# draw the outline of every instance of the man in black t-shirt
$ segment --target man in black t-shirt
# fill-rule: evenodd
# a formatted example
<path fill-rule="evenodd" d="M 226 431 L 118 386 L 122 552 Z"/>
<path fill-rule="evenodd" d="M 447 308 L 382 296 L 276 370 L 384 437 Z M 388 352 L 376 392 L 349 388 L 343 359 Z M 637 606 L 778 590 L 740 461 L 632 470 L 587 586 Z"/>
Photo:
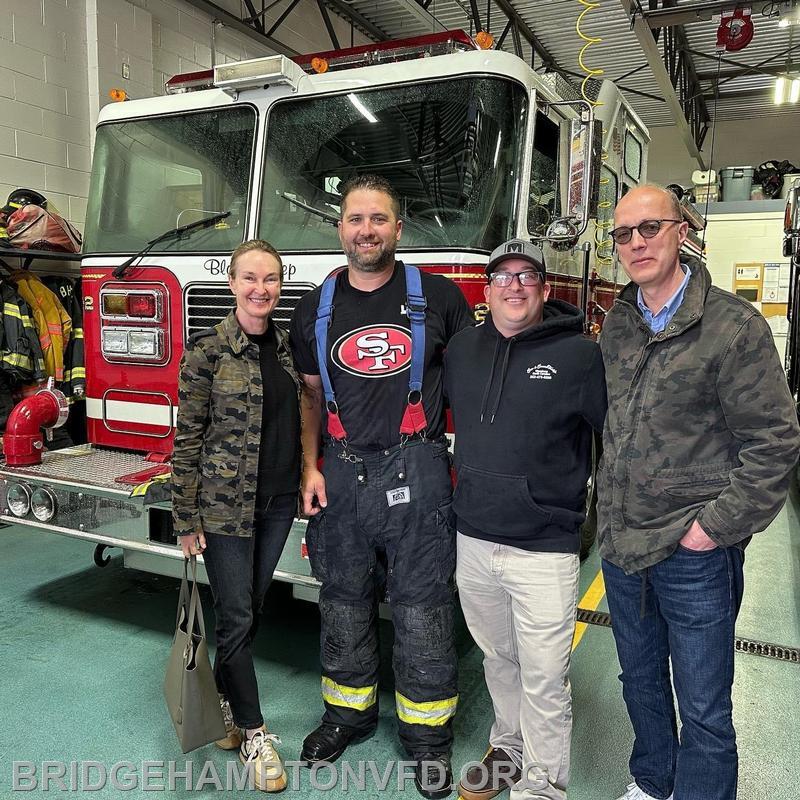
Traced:
<path fill-rule="evenodd" d="M 396 192 L 378 176 L 359 176 L 342 186 L 339 234 L 349 264 L 332 281 L 303 297 L 293 315 L 290 342 L 305 385 L 302 410 L 304 512 L 310 515 L 307 541 L 312 570 L 323 585 L 320 592 L 322 691 L 325 708 L 322 724 L 305 739 L 301 758 L 308 763 L 336 760 L 350 743 L 370 736 L 377 723 L 378 653 L 376 608 L 384 577 L 395 629 L 394 666 L 400 739 L 416 763 L 416 787 L 425 797 L 443 797 L 450 793 L 452 724 L 457 702 L 456 659 L 453 638 L 453 579 L 455 548 L 448 452 L 444 432 L 442 377 L 443 352 L 450 338 L 472 321 L 469 308 L 459 289 L 445 278 L 420 272 L 394 260 L 402 228 Z M 318 469 L 321 436 L 325 443 L 323 472 Z"/>

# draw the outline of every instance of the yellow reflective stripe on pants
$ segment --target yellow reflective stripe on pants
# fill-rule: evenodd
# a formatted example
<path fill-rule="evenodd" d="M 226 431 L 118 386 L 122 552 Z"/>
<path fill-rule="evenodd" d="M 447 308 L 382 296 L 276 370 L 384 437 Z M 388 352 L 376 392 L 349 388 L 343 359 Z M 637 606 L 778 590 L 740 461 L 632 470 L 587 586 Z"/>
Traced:
<path fill-rule="evenodd" d="M 443 700 L 422 702 L 414 702 L 404 696 L 400 692 L 396 692 L 396 704 L 398 717 L 404 722 L 410 724 L 418 724 L 432 726 L 440 726 L 446 724 L 455 714 L 458 700 L 457 696 Z"/>
<path fill-rule="evenodd" d="M 332 705 L 349 708 L 359 711 L 363 711 L 375 704 L 377 697 L 377 684 L 365 687 L 351 687 L 337 683 L 324 675 L 321 680 L 322 694 L 324 701 Z"/>

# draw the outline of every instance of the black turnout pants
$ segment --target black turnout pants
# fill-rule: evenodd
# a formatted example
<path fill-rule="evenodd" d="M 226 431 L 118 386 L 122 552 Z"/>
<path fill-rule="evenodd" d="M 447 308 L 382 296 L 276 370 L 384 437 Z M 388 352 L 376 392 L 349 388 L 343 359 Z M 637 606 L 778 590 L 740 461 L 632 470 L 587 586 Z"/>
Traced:
<path fill-rule="evenodd" d="M 384 579 L 395 631 L 393 661 L 400 740 L 410 754 L 449 752 L 452 741 L 452 721 L 457 701 L 457 662 L 453 634 L 455 546 L 455 527 L 451 507 L 452 488 L 446 440 L 434 442 L 415 439 L 386 450 L 348 453 L 358 460 L 343 460 L 341 446 L 335 443 L 325 448 L 324 469 L 328 506 L 310 520 L 306 537 L 313 573 L 323 583 L 320 596 L 322 687 L 326 722 L 350 726 L 366 734 L 376 726 L 378 715 L 378 675 L 377 606 Z"/>

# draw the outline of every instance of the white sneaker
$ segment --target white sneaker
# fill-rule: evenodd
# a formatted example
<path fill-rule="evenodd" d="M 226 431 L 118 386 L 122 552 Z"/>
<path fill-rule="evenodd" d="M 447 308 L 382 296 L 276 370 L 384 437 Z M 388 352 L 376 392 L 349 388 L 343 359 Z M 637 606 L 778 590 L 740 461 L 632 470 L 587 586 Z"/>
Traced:
<path fill-rule="evenodd" d="M 273 745 L 282 743 L 276 735 L 269 733 L 265 730 L 259 730 L 252 738 L 243 740 L 239 752 L 241 762 L 253 770 L 255 787 L 264 792 L 279 792 L 286 788 L 287 778 L 283 764 Z"/>
<path fill-rule="evenodd" d="M 215 742 L 217 746 L 224 750 L 232 750 L 237 748 L 241 745 L 244 735 L 243 731 L 238 727 L 235 724 L 229 701 L 220 695 L 220 702 L 226 733 L 226 737 Z"/>
<path fill-rule="evenodd" d="M 617 800 L 657 800 L 644 791 L 634 782 L 632 783 L 628 785 L 626 793 Z M 673 800 L 673 795 L 671 794 L 667 800 Z"/>

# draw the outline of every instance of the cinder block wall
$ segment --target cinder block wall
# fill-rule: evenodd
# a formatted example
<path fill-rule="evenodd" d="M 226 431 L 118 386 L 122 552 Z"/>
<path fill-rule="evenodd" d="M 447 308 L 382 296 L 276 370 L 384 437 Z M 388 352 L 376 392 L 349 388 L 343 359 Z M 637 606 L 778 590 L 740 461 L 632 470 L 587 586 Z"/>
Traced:
<path fill-rule="evenodd" d="M 12 189 L 23 186 L 42 191 L 68 219 L 82 229 L 86 208 L 94 130 L 100 108 L 110 101 L 108 93 L 111 88 L 123 88 L 133 100 L 164 93 L 164 82 L 174 74 L 210 68 L 214 57 L 217 63 L 269 55 L 272 50 L 241 32 L 213 24 L 211 16 L 179 0 L 0 0 L 0 202 Z M 333 49 L 315 0 L 301 0 L 273 37 L 299 52 Z M 332 14 L 333 23 L 342 47 L 367 42 L 363 34 L 352 34 L 349 24 Z M 266 28 L 275 22 L 290 2 L 286 0 L 266 14 Z M 217 0 L 217 4 L 236 15 L 241 10 L 239 0 Z"/>
<path fill-rule="evenodd" d="M 46 194 L 64 215 L 80 225 L 84 218 L 90 165 L 86 30 L 83 0 L 44 0 L 1 0 L 0 5 L 0 198 L 3 202 L 12 189 L 22 186 L 37 189 Z"/>

